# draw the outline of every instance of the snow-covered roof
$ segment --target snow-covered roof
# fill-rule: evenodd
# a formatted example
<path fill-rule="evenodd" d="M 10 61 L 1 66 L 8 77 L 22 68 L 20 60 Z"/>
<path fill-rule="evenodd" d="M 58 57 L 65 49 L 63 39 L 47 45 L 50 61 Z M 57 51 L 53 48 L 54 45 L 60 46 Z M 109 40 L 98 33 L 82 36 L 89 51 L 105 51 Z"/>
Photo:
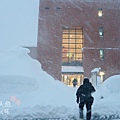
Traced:
<path fill-rule="evenodd" d="M 84 71 L 82 66 L 62 66 L 62 72 L 75 72 L 73 73 L 78 72 L 83 73 Z"/>

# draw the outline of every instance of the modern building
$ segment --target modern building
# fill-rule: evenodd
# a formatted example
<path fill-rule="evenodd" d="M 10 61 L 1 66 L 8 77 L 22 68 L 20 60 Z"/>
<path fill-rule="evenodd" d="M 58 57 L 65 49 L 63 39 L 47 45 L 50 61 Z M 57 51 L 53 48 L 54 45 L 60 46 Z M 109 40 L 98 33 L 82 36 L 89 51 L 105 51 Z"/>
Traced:
<path fill-rule="evenodd" d="M 110 0 L 40 0 L 39 15 L 38 33 L 37 54 L 37 58 L 40 62 L 42 64 L 42 68 L 49 74 L 55 78 L 71 86 L 73 78 L 77 78 L 79 84 L 81 84 L 83 77 L 91 78 L 91 71 L 96 68 L 100 69 L 97 75 L 99 75 L 103 81 L 107 78 L 113 75 L 120 74 L 120 0 L 114 0 L 116 1 Z"/>

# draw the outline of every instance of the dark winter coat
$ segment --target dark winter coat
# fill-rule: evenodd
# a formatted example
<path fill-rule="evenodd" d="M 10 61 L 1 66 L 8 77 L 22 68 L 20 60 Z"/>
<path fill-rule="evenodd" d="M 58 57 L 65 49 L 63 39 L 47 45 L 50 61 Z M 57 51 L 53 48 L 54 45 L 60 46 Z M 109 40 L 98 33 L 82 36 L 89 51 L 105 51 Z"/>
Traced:
<path fill-rule="evenodd" d="M 75 85 L 77 85 L 77 79 L 74 79 L 72 83 Z"/>
<path fill-rule="evenodd" d="M 80 102 L 86 102 L 84 101 L 89 102 L 91 101 L 92 102 L 93 101 L 93 97 L 92 97 L 91 93 L 95 92 L 95 89 L 92 85 L 88 80 L 84 80 L 83 85 L 81 85 L 78 89 L 76 93 L 77 101 L 78 102 L 79 102 L 79 98 L 80 98 Z"/>

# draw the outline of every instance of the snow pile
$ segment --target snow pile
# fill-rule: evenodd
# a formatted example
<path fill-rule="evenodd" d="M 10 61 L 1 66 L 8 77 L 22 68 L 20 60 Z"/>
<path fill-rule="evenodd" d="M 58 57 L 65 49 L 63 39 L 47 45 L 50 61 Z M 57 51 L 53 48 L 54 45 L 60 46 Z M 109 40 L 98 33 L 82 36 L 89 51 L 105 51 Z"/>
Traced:
<path fill-rule="evenodd" d="M 7 118 L 16 119 L 21 119 L 25 118 L 31 120 L 29 119 L 36 118 L 60 118 L 71 119 L 78 118 L 78 105 L 76 102 L 76 98 L 75 93 L 77 89 L 78 88 L 74 88 L 66 86 L 66 85 L 59 81 L 55 80 L 49 75 L 41 69 L 41 65 L 38 61 L 31 58 L 28 54 L 29 50 L 28 49 L 19 47 L 20 48 L 14 48 L 7 50 L 0 54 L 0 88 L 0 100 L 4 106 L 6 103 L 9 110 L 9 114 L 5 113 L 2 114 L 1 110 L 6 108 L 1 105 L 0 108 L 0 118 L 9 119 Z M 116 75 L 109 78 L 98 88 L 96 88 L 97 92 L 92 95 L 96 98 L 95 99 L 93 106 L 93 115 L 97 114 L 104 117 L 106 114 L 108 118 L 114 114 L 114 116 L 118 116 L 120 112 L 119 108 L 120 104 L 120 97 L 119 90 L 120 92 L 119 83 L 120 75 Z M 8 102 L 9 102 L 11 106 L 9 106 Z M 86 111 L 84 111 L 85 115 Z M 113 117 L 116 118 L 118 117 Z"/>
<path fill-rule="evenodd" d="M 105 84 L 106 86 L 109 90 L 111 93 L 120 93 L 120 83 L 119 85 L 120 81 L 120 75 L 115 75 L 110 77 L 104 82 L 104 86 Z"/>
<path fill-rule="evenodd" d="M 59 81 L 54 80 L 53 78 L 41 69 L 41 67 L 40 63 L 36 60 L 32 59 L 28 54 L 29 50 L 25 48 L 19 48 L 14 48 L 7 50 L 0 54 L 0 82 L 0 99 L 3 103 L 4 105 L 5 101 L 9 101 L 10 102 L 12 107 L 10 109 L 10 116 L 25 115 L 30 114 L 33 116 L 40 117 L 39 115 L 43 114 L 42 116 L 52 115 L 55 116 L 55 115 L 60 117 L 61 115 L 60 113 L 66 109 L 69 109 L 69 111 L 64 113 L 63 112 L 63 116 L 66 116 L 66 114 L 70 114 L 70 110 L 69 108 L 73 108 L 75 105 L 75 96 L 74 91 L 64 84 Z M 15 102 L 15 98 L 16 99 L 20 101 L 19 105 Z M 49 114 L 53 109 L 55 110 L 53 113 Z M 11 100 L 12 97 L 15 97 L 14 101 L 13 99 Z M 45 108 L 48 111 L 44 111 Z M 58 111 L 56 114 L 56 110 Z"/>
<path fill-rule="evenodd" d="M 29 76 L 33 77 L 34 75 L 34 77 L 39 75 L 40 71 L 39 73 L 39 68 L 40 70 L 41 66 L 38 61 L 31 58 L 28 54 L 30 52 L 29 49 L 25 48 L 18 47 L 14 47 L 14 48 L 9 49 L 1 53 L 0 54 L 0 66 L 1 70 L 0 75 L 16 75 Z"/>
<path fill-rule="evenodd" d="M 113 93 L 115 94 L 116 92 L 116 94 L 120 93 L 120 89 L 119 84 L 120 86 L 119 82 L 120 84 L 120 75 L 116 75 L 109 77 L 106 81 L 105 79 L 105 83 L 104 81 L 101 86 L 98 90 L 97 92 L 101 93 L 97 95 L 102 95 L 99 97 L 104 97 L 105 98 L 109 96 Z"/>
<path fill-rule="evenodd" d="M 38 82 L 35 78 L 23 76 L 11 75 L 1 75 L 0 78 L 0 94 L 4 93 L 5 94 L 10 94 L 8 93 L 17 94 L 21 94 L 31 92 L 37 89 L 38 87 Z"/>
<path fill-rule="evenodd" d="M 107 79 L 106 80 L 106 81 L 101 84 L 100 88 L 98 88 L 96 93 L 94 93 L 95 101 L 93 108 L 93 112 L 98 114 L 102 117 L 106 117 L 104 116 L 108 117 L 106 119 L 113 116 L 113 117 L 118 118 L 120 118 L 120 110 L 119 108 L 120 104 L 119 100 L 120 102 L 120 86 L 119 88 L 120 82 L 120 75 L 116 75 L 112 76 Z"/>

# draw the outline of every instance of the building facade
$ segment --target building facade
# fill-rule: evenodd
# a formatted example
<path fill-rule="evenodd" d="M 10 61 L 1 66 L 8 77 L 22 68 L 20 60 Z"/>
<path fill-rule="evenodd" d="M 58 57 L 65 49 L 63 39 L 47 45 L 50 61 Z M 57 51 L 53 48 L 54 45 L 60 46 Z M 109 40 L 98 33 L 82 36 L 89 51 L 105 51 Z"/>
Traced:
<path fill-rule="evenodd" d="M 91 71 L 96 68 L 100 69 L 98 74 L 103 82 L 107 78 L 113 75 L 120 74 L 120 1 L 118 0 L 115 1 L 111 0 L 105 0 L 107 1 L 101 0 L 102 1 L 96 0 L 40 0 L 39 15 L 38 33 L 37 54 L 37 58 L 42 65 L 43 70 L 44 70 L 56 79 L 60 80 L 69 85 L 71 85 L 74 78 L 78 79 L 78 84 L 81 84 L 83 77 L 91 78 Z"/>

